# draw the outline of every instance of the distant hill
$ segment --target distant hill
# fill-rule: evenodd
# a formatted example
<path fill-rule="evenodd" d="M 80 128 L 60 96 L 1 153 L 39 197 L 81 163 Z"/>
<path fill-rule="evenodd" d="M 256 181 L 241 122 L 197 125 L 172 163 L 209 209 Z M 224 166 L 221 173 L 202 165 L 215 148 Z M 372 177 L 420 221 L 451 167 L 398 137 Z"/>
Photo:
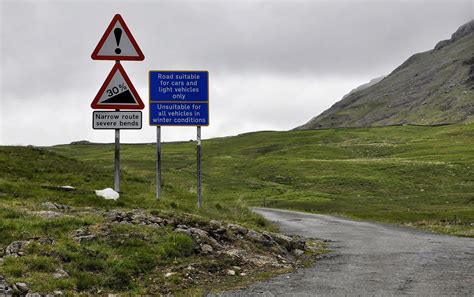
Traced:
<path fill-rule="evenodd" d="M 474 119 L 474 19 L 459 28 L 449 40 L 440 41 L 433 50 L 416 54 L 412 56 L 382 80 L 363 85 L 348 94 L 330 108 L 300 127 L 295 128 L 299 130 L 340 127 L 362 127 L 407 124 L 430 125 L 465 122 Z"/>

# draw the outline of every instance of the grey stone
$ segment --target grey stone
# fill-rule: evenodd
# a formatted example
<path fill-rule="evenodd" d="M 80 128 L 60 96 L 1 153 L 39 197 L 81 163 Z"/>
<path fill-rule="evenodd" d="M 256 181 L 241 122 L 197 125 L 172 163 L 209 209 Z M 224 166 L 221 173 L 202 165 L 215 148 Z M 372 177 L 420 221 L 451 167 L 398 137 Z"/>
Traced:
<path fill-rule="evenodd" d="M 239 234 L 243 235 L 247 234 L 248 230 L 248 229 L 239 225 L 235 224 L 228 224 L 227 227 L 232 231 Z"/>
<path fill-rule="evenodd" d="M 40 211 L 34 212 L 34 214 L 44 218 L 50 219 L 57 218 L 62 216 L 64 215 L 58 212 L 49 210 L 50 211 Z"/>
<path fill-rule="evenodd" d="M 167 278 L 172 276 L 176 274 L 176 272 L 167 272 L 164 276 Z"/>
<path fill-rule="evenodd" d="M 44 202 L 46 203 L 42 203 L 42 206 L 47 209 L 57 209 L 57 208 L 54 203 L 50 202 Z"/>
<path fill-rule="evenodd" d="M 299 249 L 295 249 L 294 251 L 293 249 L 293 254 L 298 257 L 302 256 L 304 253 L 304 251 Z"/>
<path fill-rule="evenodd" d="M 81 228 L 72 232 L 72 238 L 77 242 L 88 241 L 93 239 L 96 238 L 96 235 L 91 233 L 90 231 L 85 228 Z"/>
<path fill-rule="evenodd" d="M 72 208 L 70 206 L 56 203 L 50 202 L 44 202 L 46 203 L 42 203 L 43 208 L 45 208 L 51 210 L 61 210 L 68 211 Z"/>
<path fill-rule="evenodd" d="M 227 275 L 234 276 L 236 274 L 234 270 L 230 269 L 229 268 L 226 272 Z"/>
<path fill-rule="evenodd" d="M 188 229 L 191 233 L 192 236 L 196 239 L 202 241 L 207 241 L 209 238 L 208 233 L 205 231 L 201 229 L 192 227 Z"/>
<path fill-rule="evenodd" d="M 29 289 L 26 283 L 22 282 L 17 282 L 13 287 L 14 292 L 22 294 L 23 292 L 23 294 L 29 291 Z"/>
<path fill-rule="evenodd" d="M 184 233 L 190 235 L 191 235 L 191 231 L 190 231 L 186 229 L 180 228 L 176 228 L 175 227 L 174 232 L 179 233 Z"/>
<path fill-rule="evenodd" d="M 263 234 L 253 230 L 248 230 L 247 234 L 245 234 L 245 236 L 246 238 L 258 243 L 269 246 L 273 245 L 274 242 L 271 237 L 267 234 Z"/>
<path fill-rule="evenodd" d="M 223 251 L 224 254 L 231 257 L 231 258 L 238 259 L 243 259 L 245 255 L 246 254 L 244 250 L 235 248 L 234 248 L 227 250 Z"/>
<path fill-rule="evenodd" d="M 74 187 L 67 185 L 65 186 L 60 186 L 60 190 L 61 189 L 65 191 L 74 191 L 75 189 Z"/>
<path fill-rule="evenodd" d="M 272 233 L 271 235 L 276 242 L 282 245 L 287 248 L 291 247 L 291 246 L 293 243 L 293 238 L 289 236 L 283 235 L 285 234 Z"/>
<path fill-rule="evenodd" d="M 214 229 L 218 229 L 221 228 L 221 222 L 220 222 L 216 220 L 211 220 L 209 223 L 210 227 Z"/>
<path fill-rule="evenodd" d="M 56 270 L 53 274 L 53 278 L 57 279 L 68 278 L 69 276 L 69 275 L 65 270 L 61 269 L 56 269 Z"/>
<path fill-rule="evenodd" d="M 15 241 L 9 244 L 5 249 L 5 255 L 8 256 L 21 256 L 21 250 L 29 244 L 29 241 Z"/>
<path fill-rule="evenodd" d="M 200 247 L 200 249 L 203 253 L 207 254 L 208 253 L 212 253 L 213 251 L 213 247 L 210 245 L 206 244 L 202 244 Z"/>
<path fill-rule="evenodd" d="M 11 295 L 14 293 L 13 288 L 12 286 L 8 284 L 8 283 L 4 277 L 0 275 L 0 296 L 5 295 Z"/>

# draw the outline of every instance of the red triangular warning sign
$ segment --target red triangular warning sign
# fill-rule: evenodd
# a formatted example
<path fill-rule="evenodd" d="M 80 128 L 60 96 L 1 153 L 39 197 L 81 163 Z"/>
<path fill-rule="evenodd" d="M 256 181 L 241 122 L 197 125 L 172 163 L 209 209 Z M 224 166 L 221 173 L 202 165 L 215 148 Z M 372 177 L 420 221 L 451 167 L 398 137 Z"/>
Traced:
<path fill-rule="evenodd" d="M 116 14 L 107 28 L 91 56 L 95 60 L 137 60 L 139 61 L 144 60 L 144 56 L 142 52 L 120 14 Z"/>
<path fill-rule="evenodd" d="M 92 109 L 144 109 L 144 104 L 120 63 L 116 63 L 107 77 L 105 81 L 91 104 Z"/>

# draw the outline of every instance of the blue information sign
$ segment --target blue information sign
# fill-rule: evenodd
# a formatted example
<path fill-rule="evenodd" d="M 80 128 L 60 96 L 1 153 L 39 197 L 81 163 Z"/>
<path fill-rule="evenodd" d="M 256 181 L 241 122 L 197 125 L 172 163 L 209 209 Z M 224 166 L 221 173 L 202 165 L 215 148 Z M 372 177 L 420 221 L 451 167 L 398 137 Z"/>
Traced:
<path fill-rule="evenodd" d="M 150 113 L 150 125 L 155 126 L 205 126 L 209 125 L 209 88 L 208 71 L 150 71 L 149 76 L 150 99 L 149 103 Z"/>

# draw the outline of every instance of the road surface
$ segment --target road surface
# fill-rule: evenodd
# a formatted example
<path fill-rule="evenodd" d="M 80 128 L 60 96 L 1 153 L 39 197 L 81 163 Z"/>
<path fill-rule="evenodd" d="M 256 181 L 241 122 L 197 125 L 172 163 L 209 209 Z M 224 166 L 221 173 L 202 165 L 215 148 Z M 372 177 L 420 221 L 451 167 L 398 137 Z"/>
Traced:
<path fill-rule="evenodd" d="M 255 208 L 254 210 L 279 225 L 283 232 L 331 240 L 330 247 L 333 251 L 328 257 L 318 261 L 311 268 L 303 269 L 291 274 L 278 276 L 267 281 L 255 284 L 243 290 L 223 293 L 219 296 L 370 296 L 398 296 L 402 295 L 433 296 L 474 296 L 474 239 L 438 235 L 400 227 L 364 222 L 353 221 L 330 216 L 261 208 Z"/>

